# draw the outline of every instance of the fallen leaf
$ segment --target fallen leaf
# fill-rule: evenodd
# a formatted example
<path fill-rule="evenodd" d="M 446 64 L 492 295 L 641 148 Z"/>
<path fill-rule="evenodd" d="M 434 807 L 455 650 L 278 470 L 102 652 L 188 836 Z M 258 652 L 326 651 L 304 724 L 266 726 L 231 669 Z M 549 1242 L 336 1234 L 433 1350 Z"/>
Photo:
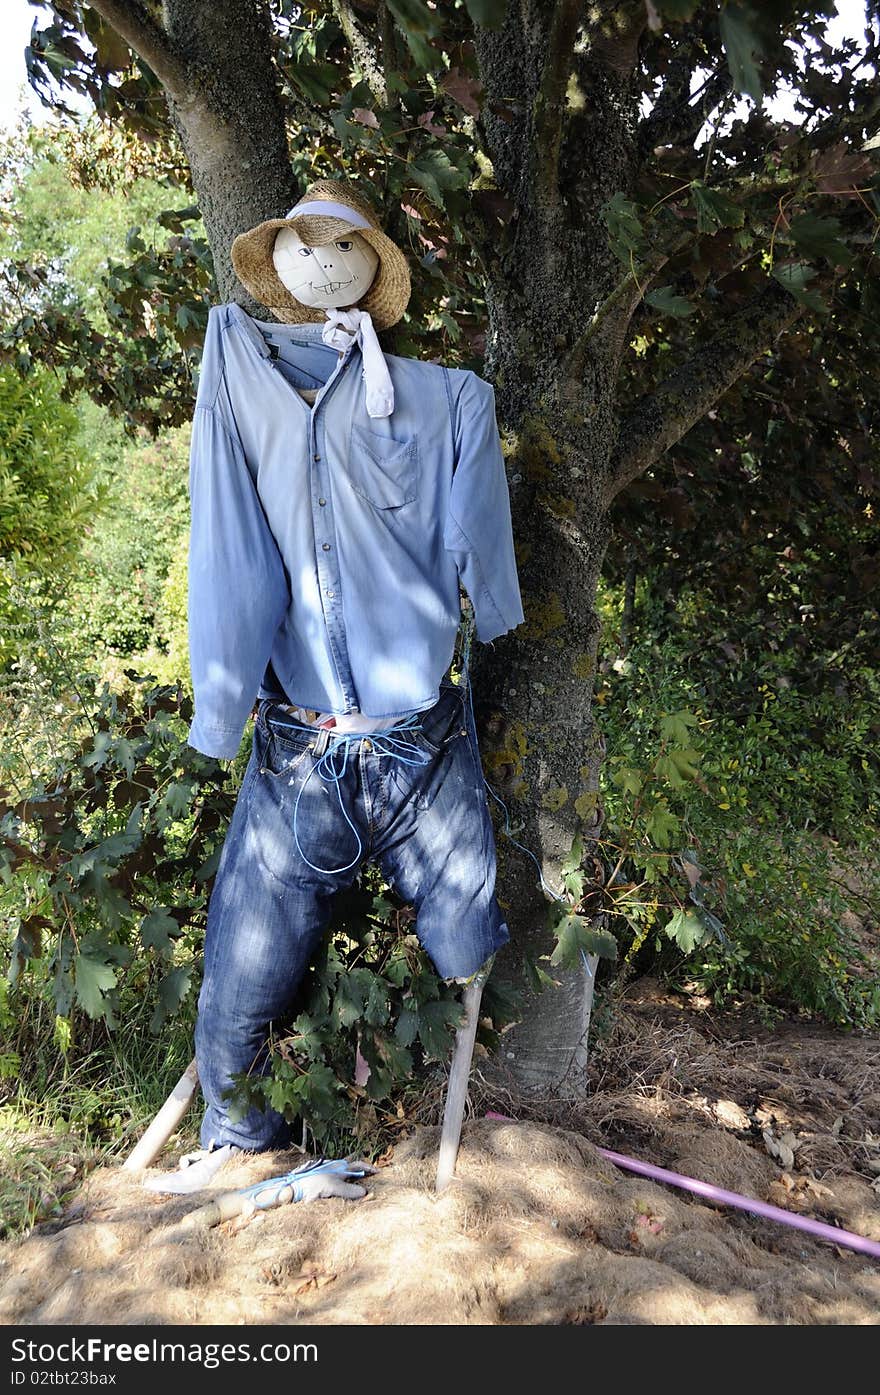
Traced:
<path fill-rule="evenodd" d="M 313 1291 L 327 1286 L 335 1280 L 337 1276 L 335 1272 L 324 1271 L 314 1262 L 307 1261 L 302 1265 L 299 1276 L 302 1281 L 291 1290 L 295 1297 L 311 1290 Z"/>
<path fill-rule="evenodd" d="M 763 1131 L 763 1137 L 767 1150 L 771 1156 L 778 1160 L 786 1171 L 792 1169 L 794 1165 L 794 1156 L 800 1142 L 791 1131 L 786 1131 L 777 1140 L 769 1128 Z"/>
<path fill-rule="evenodd" d="M 724 1099 L 714 1102 L 713 1112 L 720 1123 L 726 1127 L 737 1130 L 747 1130 L 750 1126 L 750 1119 L 744 1109 L 735 1101 Z"/>

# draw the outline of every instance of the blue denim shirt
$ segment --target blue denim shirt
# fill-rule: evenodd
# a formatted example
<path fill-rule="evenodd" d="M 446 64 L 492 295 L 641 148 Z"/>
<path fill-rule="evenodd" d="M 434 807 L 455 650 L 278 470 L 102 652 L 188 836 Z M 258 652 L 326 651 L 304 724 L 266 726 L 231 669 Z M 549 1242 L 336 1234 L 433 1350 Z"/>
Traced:
<path fill-rule="evenodd" d="M 396 405 L 390 418 L 370 418 L 366 411 L 360 349 L 353 343 L 343 354 L 323 344 L 320 324 L 283 325 L 255 320 L 234 302 L 210 308 L 191 437 L 188 625 L 195 712 L 187 742 L 202 753 L 225 759 L 235 756 L 256 698 L 284 694 L 290 703 L 319 711 L 380 717 L 432 707 L 452 656 L 460 615 L 459 577 L 474 605 L 477 638 L 486 643 L 523 622 L 506 478 L 495 415 L 493 387 L 471 371 L 387 354 Z M 320 389 L 312 407 L 295 391 L 298 386 Z"/>

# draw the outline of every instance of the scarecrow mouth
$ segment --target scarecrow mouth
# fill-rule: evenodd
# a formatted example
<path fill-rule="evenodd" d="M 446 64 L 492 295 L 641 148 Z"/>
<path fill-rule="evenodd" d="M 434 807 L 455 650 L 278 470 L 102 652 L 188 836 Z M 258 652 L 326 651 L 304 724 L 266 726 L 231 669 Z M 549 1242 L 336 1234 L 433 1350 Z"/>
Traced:
<path fill-rule="evenodd" d="M 318 285 L 311 283 L 311 290 L 316 291 L 330 293 L 334 293 L 339 290 L 352 284 L 355 278 L 350 278 L 345 281 L 329 281 L 323 284 Z"/>

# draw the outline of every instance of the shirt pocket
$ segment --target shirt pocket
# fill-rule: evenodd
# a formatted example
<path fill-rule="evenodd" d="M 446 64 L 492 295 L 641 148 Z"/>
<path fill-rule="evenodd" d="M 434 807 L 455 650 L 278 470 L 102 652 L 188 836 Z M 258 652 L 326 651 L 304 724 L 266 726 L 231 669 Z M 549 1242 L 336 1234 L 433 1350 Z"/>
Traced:
<path fill-rule="evenodd" d="M 397 440 L 352 423 L 347 473 L 353 489 L 378 509 L 396 508 L 417 499 L 419 483 L 419 459 L 418 436 L 415 432 L 405 440 Z"/>

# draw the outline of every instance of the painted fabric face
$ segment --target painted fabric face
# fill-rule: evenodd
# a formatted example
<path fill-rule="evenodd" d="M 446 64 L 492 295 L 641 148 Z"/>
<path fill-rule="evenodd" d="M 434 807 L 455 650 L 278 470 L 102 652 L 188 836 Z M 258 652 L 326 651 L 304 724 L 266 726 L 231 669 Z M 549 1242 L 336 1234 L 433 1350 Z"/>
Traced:
<path fill-rule="evenodd" d="M 339 308 L 356 304 L 369 290 L 379 266 L 379 256 L 370 244 L 357 233 L 351 232 L 329 244 L 311 247 L 306 245 L 292 227 L 280 228 L 273 247 L 273 261 L 278 277 L 286 288 L 301 304 L 318 309 Z"/>

